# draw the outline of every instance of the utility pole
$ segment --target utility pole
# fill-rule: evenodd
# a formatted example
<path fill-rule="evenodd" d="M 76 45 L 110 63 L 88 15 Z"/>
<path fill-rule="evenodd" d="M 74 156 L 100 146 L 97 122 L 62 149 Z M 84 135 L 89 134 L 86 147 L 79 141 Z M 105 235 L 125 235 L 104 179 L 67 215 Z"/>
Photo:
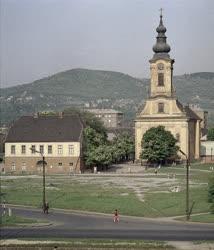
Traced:
<path fill-rule="evenodd" d="M 179 150 L 186 158 L 186 220 L 188 221 L 190 218 L 189 201 L 189 161 L 188 157 L 183 151 L 179 149 Z"/>
<path fill-rule="evenodd" d="M 43 170 L 43 210 L 45 213 L 46 203 L 46 193 L 45 190 L 46 192 L 45 187 L 45 159 L 44 154 L 43 156 L 41 152 L 40 152 L 42 156 L 42 160 Z"/>
<path fill-rule="evenodd" d="M 45 214 L 46 202 L 46 196 L 45 181 L 45 166 L 46 162 L 45 161 L 45 157 L 43 153 L 32 148 L 30 148 L 31 151 L 37 153 L 38 153 L 42 156 L 42 160 L 43 174 L 43 193 L 42 197 L 43 195 L 42 201 L 43 207 L 42 207 Z"/>

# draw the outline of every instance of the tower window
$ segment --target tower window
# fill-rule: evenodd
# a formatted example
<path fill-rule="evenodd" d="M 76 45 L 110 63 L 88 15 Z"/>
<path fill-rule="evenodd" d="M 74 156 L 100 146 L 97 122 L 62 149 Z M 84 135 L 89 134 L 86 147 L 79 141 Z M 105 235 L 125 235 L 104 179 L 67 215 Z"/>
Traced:
<path fill-rule="evenodd" d="M 164 74 L 162 73 L 158 73 L 158 86 L 164 86 Z"/>
<path fill-rule="evenodd" d="M 164 103 L 158 103 L 158 113 L 164 113 Z"/>

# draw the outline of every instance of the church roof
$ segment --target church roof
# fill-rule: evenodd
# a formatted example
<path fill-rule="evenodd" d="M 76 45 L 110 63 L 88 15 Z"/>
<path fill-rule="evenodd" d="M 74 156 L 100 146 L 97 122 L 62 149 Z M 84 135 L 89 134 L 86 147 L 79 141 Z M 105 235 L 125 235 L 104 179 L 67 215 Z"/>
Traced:
<path fill-rule="evenodd" d="M 191 119 L 196 120 L 202 120 L 189 106 L 185 106 L 184 108 L 184 112 L 185 111 L 187 116 Z"/>
<path fill-rule="evenodd" d="M 158 34 L 156 38 L 156 43 L 153 47 L 153 50 L 155 53 L 153 57 L 153 59 L 157 59 L 162 58 L 170 59 L 169 54 L 168 54 L 170 51 L 170 47 L 167 43 L 166 41 L 167 37 L 166 37 L 165 33 L 167 30 L 165 26 L 163 25 L 162 14 L 162 12 L 160 16 L 160 21 L 159 25 L 156 29 L 156 30 Z"/>

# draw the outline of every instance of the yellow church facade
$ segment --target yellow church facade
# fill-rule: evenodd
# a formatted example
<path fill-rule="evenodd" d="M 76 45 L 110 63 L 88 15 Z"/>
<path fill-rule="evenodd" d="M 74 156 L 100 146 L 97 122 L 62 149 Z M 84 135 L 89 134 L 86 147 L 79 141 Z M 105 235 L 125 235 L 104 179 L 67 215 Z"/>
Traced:
<path fill-rule="evenodd" d="M 200 124 L 201 120 L 193 110 L 191 110 L 189 106 L 182 105 L 178 100 L 175 94 L 172 81 L 174 60 L 169 57 L 170 46 L 166 42 L 166 37 L 165 35 L 166 29 L 163 24 L 162 13 L 160 16 L 160 23 L 156 30 L 158 34 L 156 43 L 153 47 L 154 54 L 152 59 L 150 61 L 150 70 L 151 76 L 149 96 L 142 111 L 139 112 L 135 120 L 135 159 L 139 161 L 142 148 L 142 139 L 145 132 L 152 127 L 156 127 L 160 125 L 164 126 L 166 130 L 171 132 L 177 140 L 177 144 L 190 160 L 199 159 L 200 157 Z M 186 158 L 182 154 L 180 158 Z"/>

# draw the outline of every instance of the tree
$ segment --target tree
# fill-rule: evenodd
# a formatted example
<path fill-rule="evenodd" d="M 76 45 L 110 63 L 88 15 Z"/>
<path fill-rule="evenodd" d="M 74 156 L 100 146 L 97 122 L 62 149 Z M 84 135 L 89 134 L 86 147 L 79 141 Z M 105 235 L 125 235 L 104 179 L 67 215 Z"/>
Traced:
<path fill-rule="evenodd" d="M 91 113 L 87 111 L 81 110 L 77 108 L 73 107 L 66 109 L 63 112 L 66 114 L 74 114 L 79 115 L 83 122 L 84 122 L 85 126 L 86 127 L 90 127 L 94 129 L 97 132 L 103 134 L 107 139 L 107 132 L 105 127 L 104 126 L 103 122 L 92 113 Z"/>
<path fill-rule="evenodd" d="M 213 213 L 214 215 L 214 175 L 209 179 L 208 188 L 208 202 L 211 203 L 211 208 L 210 206 L 211 213 Z"/>
<path fill-rule="evenodd" d="M 214 127 L 209 129 L 208 128 L 207 140 L 214 141 Z"/>
<path fill-rule="evenodd" d="M 115 137 L 112 143 L 113 151 L 113 157 L 116 161 L 117 162 L 121 160 L 128 160 L 132 158 L 133 160 L 134 154 L 134 139 L 127 133 L 121 133 L 123 134 L 119 134 L 116 138 Z"/>
<path fill-rule="evenodd" d="M 177 141 L 171 133 L 171 132 L 164 130 L 166 129 L 162 126 L 157 126 L 159 127 L 153 127 L 146 131 L 146 132 L 143 137 L 142 142 L 142 152 L 140 156 L 142 159 L 146 159 L 148 162 L 155 163 L 161 163 L 163 164 L 169 159 L 175 158 L 177 154 L 179 147 L 175 145 Z"/>

